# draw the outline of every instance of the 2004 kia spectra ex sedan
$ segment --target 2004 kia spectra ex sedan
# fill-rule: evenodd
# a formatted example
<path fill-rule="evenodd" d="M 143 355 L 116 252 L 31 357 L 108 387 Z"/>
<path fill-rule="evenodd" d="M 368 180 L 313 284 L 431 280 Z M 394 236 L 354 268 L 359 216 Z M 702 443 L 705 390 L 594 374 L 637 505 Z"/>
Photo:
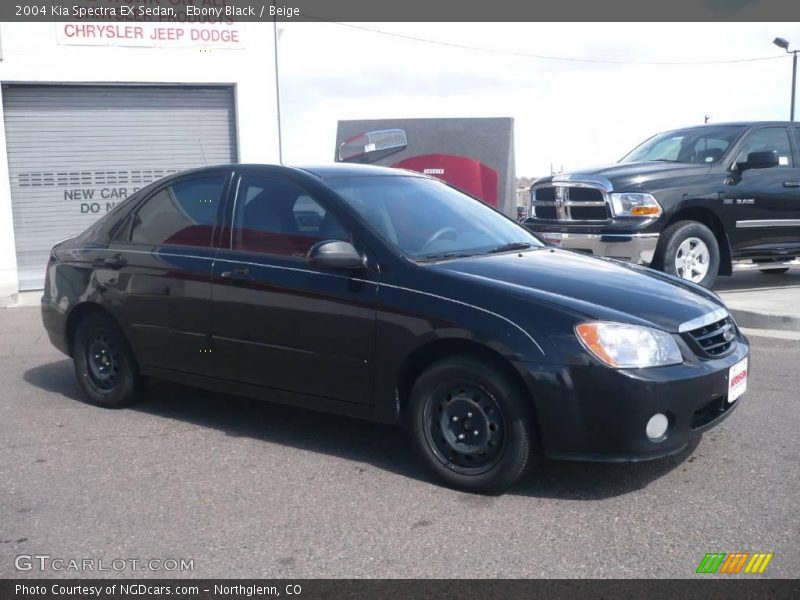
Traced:
<path fill-rule="evenodd" d="M 147 376 L 386 422 L 407 424 L 424 461 L 449 485 L 472 491 L 495 492 L 512 484 L 540 457 L 621 461 L 657 458 L 683 449 L 691 433 L 716 425 L 736 407 L 747 382 L 748 343 L 716 295 L 688 282 L 640 267 L 547 247 L 524 227 L 436 179 L 405 171 L 353 165 L 307 168 L 232 164 L 186 172 L 163 179 L 136 193 L 81 234 L 52 248 L 42 303 L 43 320 L 53 344 L 73 358 L 78 379 L 89 400 L 103 407 L 121 407 L 137 399 Z"/>

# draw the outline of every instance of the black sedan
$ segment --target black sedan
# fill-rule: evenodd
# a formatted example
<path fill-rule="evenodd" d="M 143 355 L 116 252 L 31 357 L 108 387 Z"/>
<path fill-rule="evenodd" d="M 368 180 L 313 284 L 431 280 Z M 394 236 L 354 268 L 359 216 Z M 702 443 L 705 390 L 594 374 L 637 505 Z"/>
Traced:
<path fill-rule="evenodd" d="M 136 193 L 83 233 L 52 248 L 41 311 L 52 343 L 74 359 L 76 375 L 89 400 L 103 407 L 122 407 L 136 400 L 151 377 L 374 420 L 407 425 L 424 460 L 447 484 L 471 491 L 494 492 L 511 485 L 542 457 L 610 461 L 648 460 L 681 451 L 691 435 L 717 424 L 735 408 L 747 384 L 748 343 L 716 295 L 691 283 L 641 267 L 549 247 L 522 226 L 438 180 L 405 171 L 353 165 L 302 168 L 256 165 L 229 165 L 184 172 L 159 181 Z"/>

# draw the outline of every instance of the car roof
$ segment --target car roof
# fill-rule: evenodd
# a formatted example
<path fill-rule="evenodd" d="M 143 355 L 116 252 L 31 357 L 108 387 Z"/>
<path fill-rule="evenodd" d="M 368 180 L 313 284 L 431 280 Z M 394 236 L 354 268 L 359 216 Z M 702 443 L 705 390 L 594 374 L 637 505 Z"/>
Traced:
<path fill-rule="evenodd" d="M 427 178 L 424 174 L 403 169 L 353 163 L 336 163 L 316 165 L 301 165 L 293 166 L 265 163 L 232 163 L 212 165 L 181 171 L 167 177 L 172 178 L 194 174 L 200 174 L 217 170 L 246 170 L 257 169 L 261 167 L 267 167 L 275 171 L 295 172 L 300 171 L 323 179 L 354 176 L 413 176 Z"/>

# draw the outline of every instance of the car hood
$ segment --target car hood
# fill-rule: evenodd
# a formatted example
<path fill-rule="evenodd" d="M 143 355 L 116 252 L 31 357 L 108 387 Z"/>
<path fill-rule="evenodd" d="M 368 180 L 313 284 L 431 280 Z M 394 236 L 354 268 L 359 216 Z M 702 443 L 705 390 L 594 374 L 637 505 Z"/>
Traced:
<path fill-rule="evenodd" d="M 668 275 L 610 259 L 596 258 L 573 252 L 549 248 L 542 248 L 525 252 L 477 256 L 434 263 L 429 267 L 466 283 L 471 282 L 491 287 L 500 292 L 522 297 L 594 319 L 604 319 L 650 326 L 676 333 L 680 325 L 723 307 L 722 303 L 713 293 Z"/>
<path fill-rule="evenodd" d="M 578 170 L 567 173 L 562 173 L 537 180 L 534 185 L 574 181 L 595 182 L 608 191 L 622 191 L 636 188 L 649 183 L 679 177 L 701 176 L 706 174 L 712 165 L 647 161 L 648 162 L 621 163 Z"/>

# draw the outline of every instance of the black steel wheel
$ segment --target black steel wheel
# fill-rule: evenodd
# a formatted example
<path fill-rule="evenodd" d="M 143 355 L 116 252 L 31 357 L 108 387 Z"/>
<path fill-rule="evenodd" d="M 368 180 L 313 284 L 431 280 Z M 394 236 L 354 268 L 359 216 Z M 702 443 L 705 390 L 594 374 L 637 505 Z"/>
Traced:
<path fill-rule="evenodd" d="M 488 471 L 500 461 L 505 444 L 504 425 L 501 410 L 489 391 L 470 382 L 464 381 L 448 389 L 444 385 L 430 402 L 426 403 L 424 419 L 428 426 L 426 430 L 429 445 L 440 462 L 454 471 L 465 474 L 478 474 Z"/>
<path fill-rule="evenodd" d="M 102 391 L 108 391 L 113 389 L 118 381 L 122 361 L 120 344 L 118 340 L 105 329 L 94 329 L 82 350 L 86 354 L 83 358 L 87 366 L 87 376 L 95 389 Z"/>
<path fill-rule="evenodd" d="M 76 375 L 83 391 L 92 403 L 105 407 L 117 408 L 129 405 L 136 400 L 143 386 L 143 380 L 138 371 L 137 365 L 123 334 L 112 318 L 104 313 L 93 313 L 88 315 L 78 323 L 73 340 L 72 351 Z"/>
<path fill-rule="evenodd" d="M 482 359 L 471 356 L 458 356 L 435 363 L 422 373 L 415 383 L 410 394 L 409 414 L 415 445 L 427 464 L 440 478 L 453 487 L 478 493 L 498 493 L 519 480 L 538 455 L 532 405 L 530 399 L 504 370 Z"/>

